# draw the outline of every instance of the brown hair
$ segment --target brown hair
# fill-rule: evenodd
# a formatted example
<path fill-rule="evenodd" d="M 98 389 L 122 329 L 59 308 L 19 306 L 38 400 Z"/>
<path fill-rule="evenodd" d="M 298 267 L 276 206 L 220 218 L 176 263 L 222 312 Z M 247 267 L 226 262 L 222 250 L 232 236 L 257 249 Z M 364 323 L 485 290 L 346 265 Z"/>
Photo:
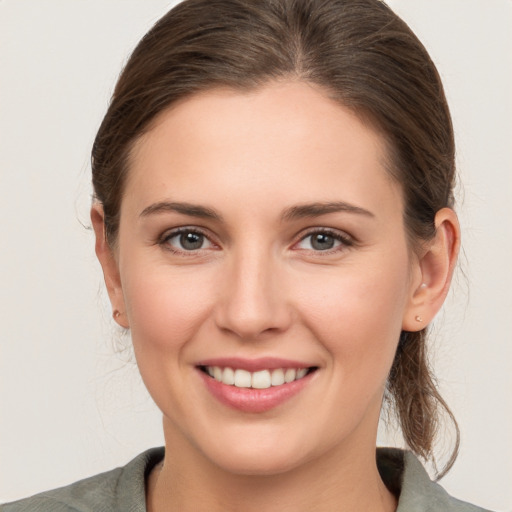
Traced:
<path fill-rule="evenodd" d="M 320 85 L 343 105 L 351 109 L 382 133 L 389 147 L 389 172 L 402 186 L 405 205 L 404 218 L 411 245 L 430 239 L 435 233 L 434 216 L 439 209 L 452 205 L 455 174 L 453 133 L 451 120 L 440 77 L 426 50 L 407 25 L 380 0 L 185 0 L 160 19 L 138 44 L 119 78 L 109 108 L 96 137 L 92 152 L 93 182 L 96 198 L 104 207 L 106 236 L 112 246 L 116 244 L 120 206 L 129 165 L 130 151 L 137 139 L 148 130 L 155 117 L 176 101 L 197 92 L 221 86 L 244 90 L 253 89 L 272 80 L 291 78 Z M 426 356 L 426 335 L 424 331 L 402 333 L 388 381 L 387 397 L 394 406 L 406 442 L 413 451 L 425 459 L 432 459 L 440 409 L 444 410 L 454 422 L 457 435 L 455 447 L 443 473 L 451 467 L 457 454 L 459 435 L 455 419 L 437 390 Z"/>

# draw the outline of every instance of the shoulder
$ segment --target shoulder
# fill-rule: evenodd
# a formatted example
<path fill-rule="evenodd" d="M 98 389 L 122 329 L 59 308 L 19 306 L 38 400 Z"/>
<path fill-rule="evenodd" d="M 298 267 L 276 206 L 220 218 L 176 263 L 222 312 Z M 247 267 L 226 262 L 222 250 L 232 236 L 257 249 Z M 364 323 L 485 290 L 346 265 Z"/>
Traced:
<path fill-rule="evenodd" d="M 432 481 L 424 468 L 415 455 L 407 451 L 387 449 L 378 449 L 377 456 L 378 467 L 382 478 L 390 490 L 399 495 L 399 500 L 397 512 L 437 512 L 441 510 L 445 512 L 491 512 L 477 506 L 459 500 L 449 495 L 443 487 L 437 483 Z"/>
<path fill-rule="evenodd" d="M 163 458 L 164 452 L 163 448 L 155 448 L 142 453 L 135 458 L 126 465 L 79 481 L 67 486 L 44 492 L 28 498 L 5 504 L 0 507 L 1 512 L 113 512 L 119 510 L 134 512 L 145 512 L 145 476 L 151 468 Z"/>

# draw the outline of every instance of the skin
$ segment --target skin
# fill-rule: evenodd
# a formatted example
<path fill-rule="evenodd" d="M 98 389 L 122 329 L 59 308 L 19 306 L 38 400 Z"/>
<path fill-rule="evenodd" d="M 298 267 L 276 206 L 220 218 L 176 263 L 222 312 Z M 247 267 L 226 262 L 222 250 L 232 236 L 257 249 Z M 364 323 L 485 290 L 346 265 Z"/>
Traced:
<path fill-rule="evenodd" d="M 458 249 L 459 231 L 454 212 L 445 208 L 436 214 L 437 237 L 414 251 L 406 239 L 401 188 L 385 171 L 386 149 L 382 137 L 317 87 L 295 82 L 280 82 L 246 93 L 219 88 L 183 100 L 159 116 L 151 129 L 136 144 L 121 209 L 119 239 L 113 251 L 105 241 L 101 204 L 92 206 L 92 219 L 97 238 L 96 247 L 113 307 L 121 313 L 115 319 L 130 331 L 142 379 L 163 415 L 166 450 L 170 455 L 151 475 L 147 488 L 148 510 L 270 511 L 395 510 L 396 500 L 381 482 L 375 463 L 376 432 L 386 380 L 401 330 L 420 330 L 433 318 L 446 296 Z M 280 406 L 263 413 L 242 412 L 223 405 L 209 393 L 196 367 L 199 360 L 217 357 L 255 358 L 268 356 L 303 361 L 318 368 L 302 391 Z M 342 202 L 365 211 L 340 210 L 300 216 L 283 215 L 300 205 Z M 219 218 L 202 217 L 153 206 L 164 202 L 192 203 L 215 212 Z M 173 230 L 185 227 L 205 234 L 201 248 L 187 252 Z M 312 230 L 342 237 L 327 251 L 312 245 Z"/>

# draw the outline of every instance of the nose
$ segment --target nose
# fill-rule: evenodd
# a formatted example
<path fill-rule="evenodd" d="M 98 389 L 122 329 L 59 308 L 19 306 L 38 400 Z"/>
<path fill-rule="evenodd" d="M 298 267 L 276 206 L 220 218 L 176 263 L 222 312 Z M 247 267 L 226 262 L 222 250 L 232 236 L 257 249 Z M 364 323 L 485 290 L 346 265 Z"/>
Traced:
<path fill-rule="evenodd" d="M 223 278 L 223 284 L 216 310 L 216 323 L 220 329 L 231 332 L 241 339 L 250 340 L 261 339 L 267 335 L 283 332 L 290 326 L 292 315 L 286 296 L 286 288 L 280 263 L 274 260 L 262 251 L 254 251 L 250 253 L 246 252 L 233 257 L 227 266 L 227 270 Z"/>

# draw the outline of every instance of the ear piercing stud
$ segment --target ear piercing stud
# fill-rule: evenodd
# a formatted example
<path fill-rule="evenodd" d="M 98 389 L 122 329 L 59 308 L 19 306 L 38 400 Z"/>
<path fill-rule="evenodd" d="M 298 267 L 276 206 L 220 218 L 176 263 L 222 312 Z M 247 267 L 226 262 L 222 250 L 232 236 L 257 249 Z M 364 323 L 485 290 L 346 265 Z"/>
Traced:
<path fill-rule="evenodd" d="M 423 320 L 421 316 L 417 315 L 416 314 L 415 319 L 418 322 L 423 322 Z"/>
<path fill-rule="evenodd" d="M 120 317 L 121 315 L 120 311 L 116 309 L 113 312 L 113 318 L 116 319 Z"/>

